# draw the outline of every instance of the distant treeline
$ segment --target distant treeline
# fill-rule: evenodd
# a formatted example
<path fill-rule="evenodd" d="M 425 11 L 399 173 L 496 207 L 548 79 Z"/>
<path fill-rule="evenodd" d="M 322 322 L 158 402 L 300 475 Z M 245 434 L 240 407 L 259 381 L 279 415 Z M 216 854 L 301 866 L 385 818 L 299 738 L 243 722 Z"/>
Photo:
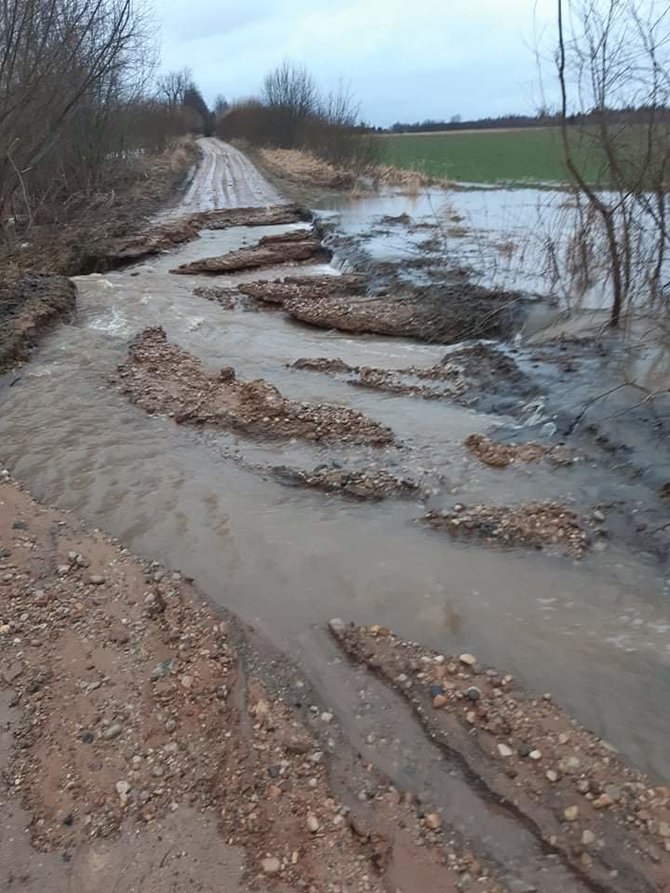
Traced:
<path fill-rule="evenodd" d="M 429 120 L 413 123 L 395 123 L 387 130 L 391 133 L 418 133 L 475 129 L 479 130 L 509 128 L 523 128 L 557 126 L 561 125 L 561 115 L 556 113 L 541 112 L 535 115 L 507 115 L 468 120 L 463 120 L 457 115 L 447 121 Z M 567 121 L 572 124 L 584 124 L 600 122 L 604 118 L 610 123 L 648 124 L 651 119 L 659 123 L 670 123 L 670 108 L 642 108 L 606 109 L 595 109 L 588 113 L 569 116 Z"/>

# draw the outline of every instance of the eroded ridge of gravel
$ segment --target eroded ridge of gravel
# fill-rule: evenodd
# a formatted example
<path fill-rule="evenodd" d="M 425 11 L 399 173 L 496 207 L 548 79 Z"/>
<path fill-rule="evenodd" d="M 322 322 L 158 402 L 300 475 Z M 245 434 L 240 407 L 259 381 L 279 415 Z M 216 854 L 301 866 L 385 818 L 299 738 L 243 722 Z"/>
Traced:
<path fill-rule="evenodd" d="M 334 441 L 382 445 L 391 444 L 395 440 L 390 429 L 350 408 L 326 403 L 300 403 L 287 399 L 271 384 L 261 379 L 246 382 L 237 380 L 233 369 L 209 370 L 195 357 L 177 346 L 168 343 L 165 331 L 160 327 L 152 327 L 143 331 L 131 344 L 128 359 L 118 370 L 118 385 L 122 393 L 147 412 L 167 414 L 179 424 L 187 423 L 231 429 L 254 437 L 273 439 L 296 437 L 312 441 Z"/>
<path fill-rule="evenodd" d="M 345 274 L 339 275 L 328 274 L 308 276 L 292 276 L 270 281 L 260 280 L 241 284 L 237 287 L 242 293 L 266 303 L 282 305 L 288 299 L 300 298 L 305 300 L 363 294 L 367 286 L 367 277 L 362 274 Z"/>
<path fill-rule="evenodd" d="M 476 875 L 481 893 L 497 893 L 502 889 L 484 863 L 449 839 L 438 814 L 417 814 L 418 804 L 361 765 L 368 793 L 366 804 L 346 805 L 330 786 L 329 737 L 337 734 L 335 717 L 316 708 L 316 732 L 294 706 L 244 669 L 260 641 L 232 616 L 222 616 L 204 603 L 187 579 L 152 562 L 142 562 L 103 534 L 83 528 L 71 515 L 42 507 L 0 472 L 0 711 L 3 735 L 0 788 L 3 805 L 3 833 L 14 833 L 12 864 L 0 865 L 1 885 L 14 889 L 17 865 L 52 865 L 48 879 L 25 888 L 46 893 L 96 889 L 102 864 L 108 876 L 130 882 L 126 889 L 215 891 L 204 854 L 233 846 L 244 849 L 243 874 L 236 865 L 229 889 L 297 890 L 383 893 L 393 888 L 397 858 L 419 878 L 427 871 L 445 893 L 455 893 L 462 877 Z M 26 810 L 24 824 L 7 828 L 17 802 Z M 260 674 L 267 657 L 254 652 Z M 11 753 L 3 747 L 10 735 Z"/>
<path fill-rule="evenodd" d="M 606 741 L 579 727 L 546 695 L 536 699 L 522 690 L 510 675 L 482 667 L 474 655 L 466 654 L 451 657 L 400 639 L 381 626 L 362 627 L 336 620 L 330 624 L 332 634 L 346 654 L 381 677 L 409 701 L 429 735 L 463 765 L 492 797 L 522 821 L 556 854 L 599 889 L 620 893 L 665 890 L 670 871 L 670 787 L 653 784 L 649 778 L 626 767 Z"/>
<path fill-rule="evenodd" d="M 359 469 L 336 468 L 331 466 L 320 466 L 310 471 L 282 466 L 272 468 L 273 475 L 282 483 L 292 486 L 314 489 L 330 494 L 336 494 L 358 500 L 378 501 L 389 497 L 404 498 L 416 496 L 420 493 L 420 487 L 415 481 L 394 475 L 387 471 L 379 468 Z"/>
<path fill-rule="evenodd" d="M 102 271 L 123 266 L 170 250 L 179 245 L 195 240 L 203 229 L 219 230 L 239 226 L 256 227 L 276 225 L 287 225 L 310 221 L 312 217 L 311 213 L 299 205 L 288 204 L 263 207 L 240 207 L 212 210 L 180 215 L 171 220 L 149 226 L 129 239 L 117 240 L 103 253 L 96 257 L 89 257 L 88 264 L 91 271 Z"/>
<path fill-rule="evenodd" d="M 233 251 L 221 256 L 203 258 L 177 267 L 170 272 L 178 274 L 229 274 L 264 267 L 271 267 L 288 264 L 303 263 L 307 261 L 325 261 L 330 259 L 331 253 L 308 231 L 300 230 L 263 238 L 254 246 Z"/>
<path fill-rule="evenodd" d="M 467 536 L 478 539 L 488 544 L 545 548 L 576 557 L 582 557 L 590 547 L 589 537 L 577 513 L 562 504 L 553 502 L 532 502 L 513 506 L 477 505 L 471 507 L 460 505 L 448 510 L 432 510 L 423 517 L 424 522 L 434 528 L 447 530 L 452 536 Z"/>
<path fill-rule="evenodd" d="M 291 364 L 291 368 L 324 373 L 353 386 L 395 394 L 431 399 L 447 398 L 457 400 L 463 396 L 467 389 L 465 381 L 460 377 L 459 369 L 454 364 L 441 364 L 436 367 L 409 367 L 401 369 L 388 369 L 364 366 L 352 366 L 337 358 L 321 358 L 300 358 Z"/>
<path fill-rule="evenodd" d="M 471 454 L 475 456 L 482 463 L 495 468 L 505 468 L 514 463 L 529 463 L 545 460 L 554 465 L 564 466 L 574 464 L 576 458 L 573 449 L 560 445 L 547 445 L 536 442 L 512 443 L 503 443 L 494 441 L 481 434 L 473 433 L 465 441 L 465 445 Z"/>

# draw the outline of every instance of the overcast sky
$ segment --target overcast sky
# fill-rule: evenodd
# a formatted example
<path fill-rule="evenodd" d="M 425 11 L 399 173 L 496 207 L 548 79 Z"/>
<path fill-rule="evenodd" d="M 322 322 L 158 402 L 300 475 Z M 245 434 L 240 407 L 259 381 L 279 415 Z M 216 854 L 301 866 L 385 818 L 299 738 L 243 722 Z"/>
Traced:
<path fill-rule="evenodd" d="M 449 118 L 456 114 L 469 118 L 513 112 L 534 112 L 542 100 L 533 48 L 537 36 L 547 41 L 555 3 L 551 0 L 155 0 L 161 23 L 163 71 L 190 67 L 208 103 L 222 92 L 229 100 L 258 93 L 264 74 L 286 58 L 307 67 L 326 91 L 345 83 L 360 102 L 362 118 L 371 123 L 386 126 L 394 122 Z"/>

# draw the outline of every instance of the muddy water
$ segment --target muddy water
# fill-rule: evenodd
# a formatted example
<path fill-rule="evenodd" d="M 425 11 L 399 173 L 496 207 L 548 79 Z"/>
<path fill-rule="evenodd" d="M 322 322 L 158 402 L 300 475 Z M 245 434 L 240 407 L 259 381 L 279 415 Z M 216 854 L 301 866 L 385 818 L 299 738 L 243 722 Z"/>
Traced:
<path fill-rule="evenodd" d="M 670 774 L 670 716 L 662 709 L 670 693 L 670 658 L 667 584 L 652 561 L 614 546 L 579 563 L 535 553 L 499 552 L 453 542 L 414 523 L 424 507 L 415 501 L 364 506 L 285 487 L 248 467 L 253 464 L 312 465 L 325 460 L 378 461 L 425 481 L 435 490 L 430 503 L 558 497 L 592 504 L 612 492 L 612 480 L 594 468 L 495 472 L 477 467 L 463 455 L 462 440 L 470 432 L 487 430 L 501 421 L 441 402 L 389 396 L 347 387 L 318 374 L 286 368 L 301 356 L 338 356 L 353 364 L 397 366 L 433 363 L 444 349 L 393 339 L 353 337 L 301 327 L 272 312 L 231 312 L 191 294 L 198 277 L 173 276 L 168 271 L 181 263 L 234 248 L 279 229 L 211 233 L 171 254 L 122 272 L 80 278 L 77 320 L 54 331 L 12 387 L 0 393 L 0 456 L 39 499 L 68 508 L 127 542 L 137 552 L 183 570 L 213 599 L 241 614 L 299 663 L 353 730 L 358 722 L 348 706 L 355 700 L 356 681 L 347 682 L 323 628 L 331 616 L 388 625 L 400 633 L 448 651 L 474 651 L 484 662 L 509 670 L 538 692 L 548 691 L 582 723 L 607 738 L 638 766 L 664 778 Z M 213 366 L 233 365 L 241 377 L 266 377 L 292 397 L 344 402 L 392 426 L 404 446 L 383 451 L 254 444 L 231 435 L 178 428 L 170 420 L 149 417 L 122 398 L 108 382 L 134 334 L 149 325 L 163 324 L 169 337 Z M 635 483 L 620 483 L 629 498 L 636 497 Z"/>

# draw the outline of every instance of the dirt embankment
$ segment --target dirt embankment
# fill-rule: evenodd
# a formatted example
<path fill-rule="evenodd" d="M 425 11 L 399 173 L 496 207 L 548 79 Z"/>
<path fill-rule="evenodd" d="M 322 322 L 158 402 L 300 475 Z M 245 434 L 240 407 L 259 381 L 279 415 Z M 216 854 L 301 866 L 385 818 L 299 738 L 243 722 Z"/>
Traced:
<path fill-rule="evenodd" d="M 326 261 L 330 260 L 331 254 L 309 230 L 298 230 L 282 234 L 264 237 L 254 246 L 234 251 L 222 256 L 203 258 L 180 266 L 170 272 L 181 274 L 228 274 L 257 268 L 295 263 Z"/>
<path fill-rule="evenodd" d="M 358 627 L 332 620 L 331 631 L 346 655 L 378 675 L 409 702 L 427 733 L 453 759 L 457 759 L 476 783 L 509 814 L 531 829 L 547 848 L 597 889 L 617 893 L 650 893 L 654 890 L 666 891 L 670 868 L 670 790 L 623 765 L 607 743 L 575 725 L 552 700 L 550 694 L 535 699 L 520 689 L 511 676 L 481 666 L 472 654 L 452 658 L 400 639 L 379 626 Z"/>
<path fill-rule="evenodd" d="M 26 272 L 13 280 L 6 280 L 0 284 L 0 373 L 27 359 L 39 335 L 56 321 L 74 311 L 76 299 L 76 288 L 70 280 L 59 274 Z"/>
<path fill-rule="evenodd" d="M 207 370 L 196 357 L 167 342 L 166 332 L 160 327 L 146 329 L 131 344 L 128 361 L 120 367 L 118 380 L 120 391 L 149 413 L 165 413 L 177 422 L 218 427 L 265 439 L 300 438 L 311 441 L 336 441 L 375 445 L 391 444 L 394 439 L 390 429 L 347 407 L 325 404 L 297 403 L 286 398 L 273 386 L 262 379 L 246 382 L 237 380 L 233 369 Z"/>
<path fill-rule="evenodd" d="M 483 861 L 442 834 L 439 816 L 427 813 L 352 755 L 325 707 L 294 708 L 297 699 L 319 704 L 308 686 L 261 649 L 263 644 L 232 617 L 224 618 L 203 603 L 189 582 L 153 563 L 142 563 L 98 532 L 89 533 L 70 515 L 42 508 L 1 474 L 0 479 L 0 794 L 3 804 L 3 832 L 0 838 L 0 887 L 36 893 L 66 893 L 104 889 L 217 893 L 224 878 L 226 891 L 302 889 L 330 893 L 335 887 L 381 893 L 391 888 L 420 889 L 424 878 L 446 893 L 456 893 L 462 877 L 476 869 L 482 893 L 497 893 L 502 889 Z M 334 793 L 330 778 L 335 758 L 347 766 L 348 790 Z M 282 689 L 284 676 L 303 688 Z M 364 804 L 355 796 L 362 787 L 367 791 Z"/>
<path fill-rule="evenodd" d="M 356 179 L 355 173 L 338 168 L 307 151 L 294 149 L 261 149 L 258 153 L 258 159 L 263 167 L 273 178 L 282 181 L 288 181 L 301 186 L 308 185 L 319 188 L 350 190 L 356 185 Z"/>

